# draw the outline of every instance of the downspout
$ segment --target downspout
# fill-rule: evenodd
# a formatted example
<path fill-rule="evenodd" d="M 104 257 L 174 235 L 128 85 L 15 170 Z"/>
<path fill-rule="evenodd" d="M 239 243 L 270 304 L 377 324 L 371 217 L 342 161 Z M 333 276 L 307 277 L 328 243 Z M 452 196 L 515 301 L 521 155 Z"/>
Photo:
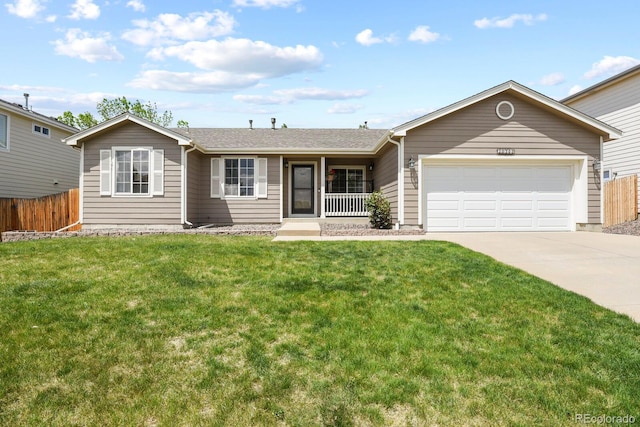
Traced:
<path fill-rule="evenodd" d="M 183 225 L 187 225 L 192 228 L 194 227 L 193 223 L 189 222 L 186 217 L 187 215 L 187 165 L 187 155 L 196 149 L 195 145 L 186 151 L 184 145 L 182 147 L 182 161 L 181 172 L 182 186 L 181 209 L 181 222 Z"/>
<path fill-rule="evenodd" d="M 404 137 L 401 137 L 399 142 L 394 140 L 387 134 L 387 141 L 397 146 L 398 148 L 398 174 L 397 178 L 398 184 L 398 221 L 395 226 L 396 229 L 399 229 L 401 225 L 404 225 Z"/>

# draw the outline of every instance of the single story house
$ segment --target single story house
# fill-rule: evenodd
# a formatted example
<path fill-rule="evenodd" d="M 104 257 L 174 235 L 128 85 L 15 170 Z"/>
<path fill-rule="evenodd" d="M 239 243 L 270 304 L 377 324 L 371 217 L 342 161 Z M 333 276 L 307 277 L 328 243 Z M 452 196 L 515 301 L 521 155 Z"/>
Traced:
<path fill-rule="evenodd" d="M 390 201 L 395 226 L 419 226 L 428 231 L 569 231 L 602 223 L 599 175 L 593 168 L 593 160 L 600 158 L 603 142 L 620 137 L 618 130 L 511 80 L 468 98 L 391 129 L 308 129 L 276 128 L 274 119 L 271 128 L 219 129 L 167 129 L 131 115 L 122 115 L 64 139 L 67 144 L 81 149 L 81 220 L 84 228 L 127 227 L 174 227 L 239 223 L 280 223 L 290 218 L 318 218 L 367 216 L 363 201 L 372 190 L 381 190 Z"/>
<path fill-rule="evenodd" d="M 621 130 L 623 134 L 620 138 L 604 145 L 602 159 L 602 179 L 606 181 L 632 175 L 640 175 L 640 64 L 627 70 L 563 99 L 562 103 L 605 122 Z M 638 211 L 640 213 L 640 197 Z"/>

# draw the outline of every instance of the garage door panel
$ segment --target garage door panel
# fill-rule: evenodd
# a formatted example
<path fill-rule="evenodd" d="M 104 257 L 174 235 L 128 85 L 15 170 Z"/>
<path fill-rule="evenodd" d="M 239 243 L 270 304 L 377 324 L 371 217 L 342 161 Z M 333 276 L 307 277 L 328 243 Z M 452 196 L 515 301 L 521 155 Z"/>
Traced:
<path fill-rule="evenodd" d="M 427 231 L 540 231 L 570 230 L 572 177 L 571 166 L 540 166 L 526 165 L 508 166 L 507 165 L 459 165 L 430 167 L 424 166 L 424 187 L 426 204 L 424 224 Z"/>
<path fill-rule="evenodd" d="M 462 205 L 464 210 L 469 211 L 474 211 L 479 210 L 495 212 L 497 208 L 497 201 L 493 200 L 464 200 Z"/>
<path fill-rule="evenodd" d="M 503 200 L 500 204 L 500 209 L 503 211 L 526 211 L 528 215 L 533 211 L 534 205 L 533 201 L 529 200 Z"/>

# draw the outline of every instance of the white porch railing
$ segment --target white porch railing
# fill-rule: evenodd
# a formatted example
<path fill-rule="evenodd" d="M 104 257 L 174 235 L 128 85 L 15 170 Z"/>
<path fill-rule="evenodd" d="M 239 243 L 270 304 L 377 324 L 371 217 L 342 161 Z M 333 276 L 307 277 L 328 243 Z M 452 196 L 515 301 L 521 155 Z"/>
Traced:
<path fill-rule="evenodd" d="M 325 214 L 327 217 L 334 216 L 368 216 L 368 212 L 366 208 L 366 199 L 369 197 L 370 193 L 327 193 L 325 196 Z"/>

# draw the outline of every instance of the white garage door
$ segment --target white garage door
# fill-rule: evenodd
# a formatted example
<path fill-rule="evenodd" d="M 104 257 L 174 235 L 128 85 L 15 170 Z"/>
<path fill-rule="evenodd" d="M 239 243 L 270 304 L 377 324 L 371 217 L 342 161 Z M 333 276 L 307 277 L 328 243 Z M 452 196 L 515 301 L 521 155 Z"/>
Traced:
<path fill-rule="evenodd" d="M 451 166 L 425 165 L 423 171 L 425 198 L 424 228 L 430 232 L 444 231 L 570 231 L 572 174 L 570 166 L 545 166 L 463 165 Z"/>

